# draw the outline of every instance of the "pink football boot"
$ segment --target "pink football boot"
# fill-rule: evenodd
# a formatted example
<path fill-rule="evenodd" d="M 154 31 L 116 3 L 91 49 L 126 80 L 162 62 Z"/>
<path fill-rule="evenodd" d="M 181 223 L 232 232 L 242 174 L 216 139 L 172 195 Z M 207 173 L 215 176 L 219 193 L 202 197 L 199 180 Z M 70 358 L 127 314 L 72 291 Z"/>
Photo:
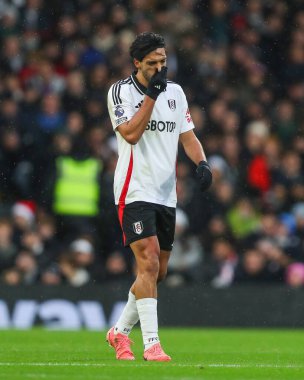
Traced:
<path fill-rule="evenodd" d="M 171 361 L 171 357 L 166 354 L 165 353 L 162 348 L 160 344 L 161 343 L 158 343 L 152 346 L 148 349 L 144 351 L 144 355 L 143 356 L 144 360 L 149 361 L 161 361 L 159 362 L 166 361 Z"/>
<path fill-rule="evenodd" d="M 121 360 L 135 360 L 135 358 L 130 346 L 133 342 L 129 339 L 129 337 L 125 335 L 120 333 L 114 334 L 114 327 L 112 327 L 107 333 L 106 339 L 109 344 L 109 345 L 113 347 L 116 353 L 116 359 Z"/>

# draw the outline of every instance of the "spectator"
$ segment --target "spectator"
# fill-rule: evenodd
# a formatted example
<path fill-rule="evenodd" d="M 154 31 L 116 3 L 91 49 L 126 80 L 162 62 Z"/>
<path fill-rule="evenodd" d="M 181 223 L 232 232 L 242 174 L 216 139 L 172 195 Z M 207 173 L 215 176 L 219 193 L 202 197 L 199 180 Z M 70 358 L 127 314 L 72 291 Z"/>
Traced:
<path fill-rule="evenodd" d="M 59 268 L 65 282 L 73 286 L 81 286 L 87 283 L 91 280 L 91 275 L 88 267 L 93 263 L 94 259 L 94 251 L 93 246 L 88 240 L 80 238 L 72 242 L 67 253 L 62 255 L 59 260 Z M 45 272 L 44 274 L 44 280 L 45 278 Z"/>
<path fill-rule="evenodd" d="M 44 215 L 39 218 L 37 225 L 37 231 L 40 241 L 40 242 L 43 247 L 43 251 L 39 258 L 39 264 L 41 270 L 52 265 L 58 258 L 62 247 L 57 238 L 56 223 L 55 219 L 48 215 Z"/>
<path fill-rule="evenodd" d="M 25 250 L 21 250 L 16 258 L 15 264 L 15 268 L 18 272 L 20 276 L 20 283 L 27 285 L 35 283 L 38 277 L 39 271 L 39 269 L 37 263 L 33 254 L 29 251 Z"/>
<path fill-rule="evenodd" d="M 205 270 L 205 277 L 208 282 L 210 282 L 213 287 L 219 288 L 223 288 L 229 286 L 234 281 L 234 276 L 235 268 L 238 262 L 238 257 L 233 245 L 230 241 L 224 238 L 218 238 L 214 240 L 211 249 L 211 253 L 210 260 L 208 266 Z"/>
<path fill-rule="evenodd" d="M 290 260 L 282 249 L 274 242 L 270 240 L 266 239 L 257 240 L 256 247 L 259 251 L 264 257 L 266 261 L 266 270 L 268 277 L 269 281 L 276 281 L 283 282 L 284 272 L 286 267 L 290 262 Z"/>
<path fill-rule="evenodd" d="M 304 203 L 300 202 L 302 203 L 296 203 L 292 208 L 291 212 L 295 219 L 295 235 L 300 238 L 300 249 L 302 253 L 301 258 L 300 260 L 304 262 L 304 254 L 303 256 L 304 248 Z"/>
<path fill-rule="evenodd" d="M 129 278 L 128 268 L 128 264 L 123 253 L 119 251 L 112 251 L 108 256 L 105 263 L 105 280 L 107 281 L 120 280 L 125 280 Z"/>
<path fill-rule="evenodd" d="M 293 288 L 299 288 L 304 286 L 304 264 L 302 263 L 293 263 L 288 266 L 286 270 L 286 284 L 289 286 Z"/>
<path fill-rule="evenodd" d="M 21 247 L 21 240 L 23 233 L 31 230 L 34 225 L 35 221 L 35 210 L 36 206 L 33 201 L 17 201 L 12 208 L 12 214 L 14 229 L 14 240 L 17 246 Z"/>
<path fill-rule="evenodd" d="M 2 273 L 1 274 L 1 282 L 5 283 L 4 284 L 13 286 L 22 284 L 21 283 L 21 276 L 19 272 L 16 268 L 13 267 L 6 270 Z"/>
<path fill-rule="evenodd" d="M 43 138 L 42 142 L 48 141 L 47 136 L 57 131 L 64 126 L 65 120 L 65 114 L 61 110 L 60 98 L 55 93 L 50 93 L 44 97 L 42 101 L 41 108 L 41 112 L 37 116 L 37 123 L 41 134 Z"/>
<path fill-rule="evenodd" d="M 0 219 L 0 273 L 9 268 L 13 266 L 17 253 L 17 247 L 13 240 L 13 226 L 9 219 Z"/>
<path fill-rule="evenodd" d="M 234 284 L 253 284 L 264 283 L 269 281 L 269 274 L 267 270 L 266 263 L 266 259 L 264 255 L 260 251 L 256 249 L 247 249 L 243 254 L 238 266 L 236 267 L 234 279 Z"/>
<path fill-rule="evenodd" d="M 1 134 L 1 140 L 0 147 L 1 151 L 0 156 L 1 184 L 0 189 L 1 189 L 2 197 L 8 201 L 12 202 L 19 198 L 30 197 L 32 189 L 31 177 L 33 168 L 29 160 L 24 159 L 24 150 L 20 134 L 16 129 L 12 129 L 5 127 Z"/>
<path fill-rule="evenodd" d="M 295 108 L 293 103 L 288 99 L 284 99 L 279 101 L 277 105 L 274 119 L 275 125 L 275 129 L 279 138 L 283 142 L 290 142 L 295 136 L 298 130 L 298 126 L 296 121 Z"/>
<path fill-rule="evenodd" d="M 61 275 L 59 266 L 56 264 L 52 264 L 40 272 L 40 282 L 44 285 L 58 285 L 62 284 L 63 278 L 63 276 Z"/>
<path fill-rule="evenodd" d="M 63 106 L 67 113 L 72 111 L 77 112 L 81 111 L 80 116 L 81 118 L 84 110 L 83 98 L 86 98 L 85 81 L 83 73 L 79 70 L 73 70 L 67 74 L 66 81 L 66 88 L 62 98 L 63 100 Z"/>
<path fill-rule="evenodd" d="M 238 199 L 236 204 L 228 211 L 227 216 L 228 223 L 231 230 L 235 238 L 241 239 L 254 232 L 259 228 L 260 217 L 256 209 L 250 200 L 246 196 Z"/>
<path fill-rule="evenodd" d="M 88 233 L 96 235 L 97 219 L 100 209 L 100 192 L 101 182 L 102 162 L 90 156 L 88 150 L 83 142 L 78 139 L 77 144 L 75 142 L 70 155 L 58 156 L 55 160 L 52 173 L 48 174 L 46 180 L 47 186 L 49 193 L 48 204 L 57 219 L 58 232 L 58 236 L 66 241 L 72 240 L 76 235 Z"/>

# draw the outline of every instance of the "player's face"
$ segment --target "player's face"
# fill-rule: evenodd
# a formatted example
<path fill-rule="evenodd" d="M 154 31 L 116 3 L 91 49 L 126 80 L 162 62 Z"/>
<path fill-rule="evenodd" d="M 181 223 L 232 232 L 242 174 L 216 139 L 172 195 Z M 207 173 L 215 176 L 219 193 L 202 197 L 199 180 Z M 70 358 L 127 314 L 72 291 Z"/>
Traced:
<path fill-rule="evenodd" d="M 143 85 L 147 86 L 151 78 L 155 73 L 155 72 L 160 71 L 163 66 L 166 66 L 166 55 L 165 48 L 157 48 L 157 49 L 151 52 L 147 55 L 146 55 L 142 61 L 139 61 L 135 60 L 135 65 L 138 70 L 139 77 L 138 79 L 142 82 Z"/>

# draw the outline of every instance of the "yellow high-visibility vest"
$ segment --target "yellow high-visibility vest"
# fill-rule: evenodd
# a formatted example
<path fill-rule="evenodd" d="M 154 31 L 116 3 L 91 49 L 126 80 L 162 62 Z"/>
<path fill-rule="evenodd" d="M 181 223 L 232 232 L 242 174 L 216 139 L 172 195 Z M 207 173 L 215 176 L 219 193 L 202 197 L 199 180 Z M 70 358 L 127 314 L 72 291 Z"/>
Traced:
<path fill-rule="evenodd" d="M 101 168 L 101 164 L 97 159 L 91 158 L 84 160 L 76 160 L 70 157 L 59 157 L 56 161 L 57 174 L 58 173 L 54 191 L 54 197 L 53 210 L 56 214 L 63 215 L 92 216 L 96 216 L 98 213 L 99 196 L 100 192 L 98 178 Z"/>

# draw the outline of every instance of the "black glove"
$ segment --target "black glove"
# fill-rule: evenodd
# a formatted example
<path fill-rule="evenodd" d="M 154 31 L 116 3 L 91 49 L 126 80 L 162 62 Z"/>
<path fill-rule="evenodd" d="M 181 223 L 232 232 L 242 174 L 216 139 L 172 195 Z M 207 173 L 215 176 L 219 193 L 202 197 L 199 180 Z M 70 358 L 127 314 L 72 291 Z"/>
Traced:
<path fill-rule="evenodd" d="M 160 71 L 157 71 L 151 78 L 147 88 L 146 95 L 155 100 L 156 100 L 160 93 L 164 91 L 166 89 L 167 85 L 166 74 L 167 76 L 167 67 L 163 66 Z"/>
<path fill-rule="evenodd" d="M 211 186 L 212 182 L 212 173 L 209 164 L 205 161 L 201 161 L 198 165 L 196 171 L 196 175 L 200 183 L 200 189 L 203 193 L 205 191 Z"/>

